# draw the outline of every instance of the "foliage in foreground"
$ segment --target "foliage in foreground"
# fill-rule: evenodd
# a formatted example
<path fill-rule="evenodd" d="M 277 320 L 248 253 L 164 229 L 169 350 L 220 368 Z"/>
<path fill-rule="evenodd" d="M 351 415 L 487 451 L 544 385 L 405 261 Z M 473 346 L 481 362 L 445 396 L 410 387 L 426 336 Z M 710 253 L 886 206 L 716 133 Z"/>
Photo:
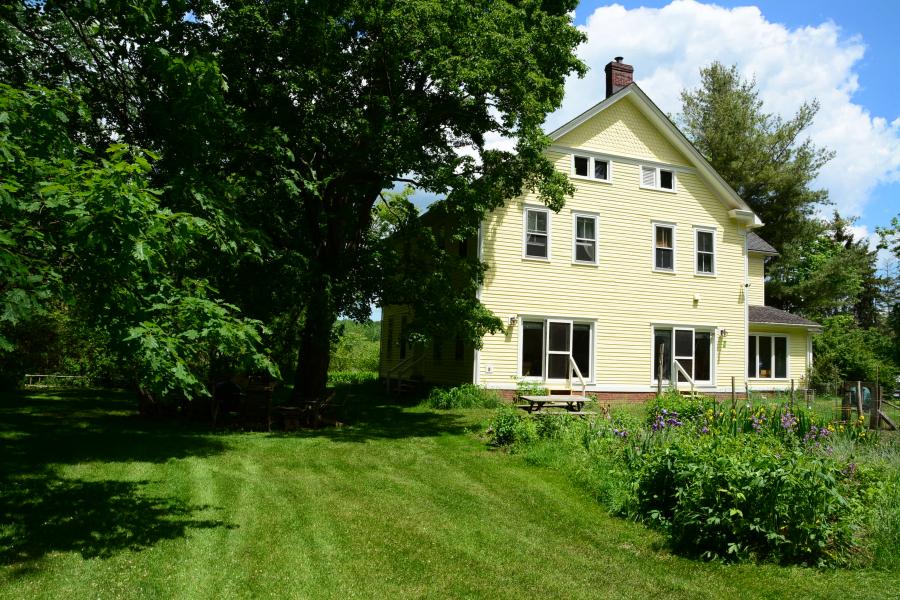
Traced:
<path fill-rule="evenodd" d="M 171 395 L 189 398 L 208 394 L 207 384 L 226 363 L 278 375 L 262 348 L 263 324 L 245 317 L 236 306 L 224 302 L 208 280 L 185 273 L 182 268 L 191 262 L 191 248 L 198 245 L 216 245 L 215 228 L 208 220 L 187 212 L 175 212 L 162 204 L 163 191 L 150 185 L 155 154 L 123 143 L 110 144 L 101 154 L 84 146 L 76 130 L 95 122 L 80 98 L 68 91 L 32 86 L 20 90 L 0 83 L 0 170 L 4 174 L 0 194 L 0 278 L 0 355 L 16 350 L 12 333 L 28 332 L 29 323 L 42 320 L 49 312 L 66 310 L 67 318 L 82 320 L 107 342 L 112 353 L 126 357 L 140 387 L 159 398 Z"/>
<path fill-rule="evenodd" d="M 439 387 L 432 389 L 427 397 L 423 400 L 422 405 L 432 408 L 445 410 L 456 409 L 485 408 L 495 408 L 500 404 L 501 400 L 497 392 L 472 384 L 463 384 L 457 387 L 445 388 Z"/>
<path fill-rule="evenodd" d="M 742 435 L 738 436 L 677 436 L 671 443 L 654 445 L 635 467 L 632 514 L 666 531 L 674 549 L 685 554 L 717 559 L 773 559 L 779 562 L 813 565 L 846 565 L 857 542 L 855 534 L 875 493 L 870 476 L 860 468 L 845 467 L 821 453 L 807 453 L 802 447 L 787 448 L 768 435 Z"/>
<path fill-rule="evenodd" d="M 723 408 L 714 402 L 699 402 L 666 396 L 649 405 L 645 420 L 614 412 L 612 419 L 590 421 L 547 415 L 534 418 L 507 406 L 498 409 L 487 431 L 490 442 L 522 454 L 528 461 L 561 470 L 590 492 L 613 513 L 638 520 L 665 533 L 673 549 L 685 555 L 727 561 L 755 560 L 815 566 L 874 564 L 883 568 L 896 563 L 895 535 L 888 525 L 898 517 L 884 514 L 884 507 L 897 503 L 898 463 L 896 452 L 876 458 L 879 440 L 859 422 L 845 425 L 827 424 L 804 410 L 778 406 Z"/>

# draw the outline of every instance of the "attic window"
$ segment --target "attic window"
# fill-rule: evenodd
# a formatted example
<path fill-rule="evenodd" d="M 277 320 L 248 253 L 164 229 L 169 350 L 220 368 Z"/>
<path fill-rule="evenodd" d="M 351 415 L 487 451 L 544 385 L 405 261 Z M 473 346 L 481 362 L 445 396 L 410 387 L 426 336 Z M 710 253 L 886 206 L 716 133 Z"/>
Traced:
<path fill-rule="evenodd" d="M 652 166 L 641 166 L 641 180 L 640 187 L 644 188 L 671 191 L 675 191 L 675 179 L 673 170 Z"/>
<path fill-rule="evenodd" d="M 670 190 L 674 189 L 674 175 L 672 171 L 660 169 L 659 173 L 660 179 L 660 186 L 662 189 L 666 189 Z"/>
<path fill-rule="evenodd" d="M 573 172 L 574 176 L 606 182 L 610 182 L 610 164 L 608 160 L 587 156 L 573 155 Z"/>
<path fill-rule="evenodd" d="M 574 156 L 574 167 L 575 175 L 584 177 L 588 177 L 588 173 L 590 160 L 588 157 L 578 156 Z"/>

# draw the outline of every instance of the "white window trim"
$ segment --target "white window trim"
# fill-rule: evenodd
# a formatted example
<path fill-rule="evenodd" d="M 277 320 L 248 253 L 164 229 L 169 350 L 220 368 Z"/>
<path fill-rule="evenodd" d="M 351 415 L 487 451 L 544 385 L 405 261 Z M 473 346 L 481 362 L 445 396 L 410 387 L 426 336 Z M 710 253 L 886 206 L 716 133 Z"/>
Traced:
<path fill-rule="evenodd" d="M 675 193 L 678 191 L 677 170 L 673 168 L 661 167 L 656 165 L 646 164 L 641 164 L 639 171 L 639 188 L 670 193 Z M 661 178 L 660 171 L 668 171 L 672 173 L 673 185 L 672 189 L 669 189 L 661 187 Z M 646 169 L 653 169 L 655 172 L 654 180 L 655 184 L 654 186 L 645 186 L 643 183 L 643 170 Z"/>
<path fill-rule="evenodd" d="M 704 277 L 716 277 L 718 264 L 717 247 L 717 228 L 706 226 L 694 226 L 694 275 Z M 699 271 L 697 258 L 700 252 L 698 238 L 700 232 L 711 233 L 713 242 L 712 254 L 713 258 L 713 268 L 712 272 L 703 272 Z"/>
<path fill-rule="evenodd" d="M 612 171 L 613 167 L 612 159 L 599 157 L 588 153 L 575 152 L 571 156 L 570 166 L 571 166 L 570 176 L 575 179 L 609 184 L 612 183 L 613 175 Z M 575 169 L 575 157 L 588 158 L 588 176 L 577 175 Z M 593 176 L 596 161 L 607 163 L 607 179 L 600 179 Z"/>
<path fill-rule="evenodd" d="M 576 211 L 572 211 L 572 264 L 591 266 L 599 266 L 599 216 L 594 213 Z M 594 220 L 594 231 L 595 235 L 594 242 L 594 255 L 595 259 L 591 261 L 578 260 L 576 251 L 577 249 L 577 224 L 578 218 L 589 218 Z"/>
<path fill-rule="evenodd" d="M 658 273 L 677 274 L 677 227 L 675 223 L 659 221 L 652 221 L 651 233 L 652 235 L 652 244 L 651 259 L 652 271 Z M 673 257 L 672 264 L 672 269 L 666 269 L 658 268 L 656 264 L 657 236 L 657 227 L 664 227 L 672 229 L 672 253 Z"/>
<path fill-rule="evenodd" d="M 522 259 L 527 260 L 549 262 L 552 255 L 552 217 L 551 212 L 548 208 L 541 206 L 529 205 L 525 205 L 523 209 L 522 250 Z M 547 214 L 547 257 L 531 256 L 527 254 L 528 218 L 529 211 L 543 212 Z"/>
<path fill-rule="evenodd" d="M 515 379 L 534 383 L 559 384 L 569 380 L 549 379 L 547 375 L 549 347 L 548 339 L 549 333 L 549 322 L 568 322 L 574 325 L 586 325 L 590 326 L 589 355 L 589 373 L 582 373 L 586 383 L 591 385 L 595 384 L 594 375 L 599 361 L 597 355 L 597 319 L 558 317 L 539 315 L 521 315 L 517 316 L 517 334 L 518 340 Z M 544 344 L 542 362 L 542 370 L 543 376 L 522 376 L 522 352 L 524 325 L 524 321 L 542 321 L 544 325 Z M 570 337 L 570 351 L 574 340 Z M 573 386 L 577 381 L 577 377 L 573 377 Z"/>
<path fill-rule="evenodd" d="M 659 383 L 654 376 L 655 362 L 654 357 L 656 352 L 655 343 L 655 329 L 668 329 L 672 330 L 673 347 L 671 351 L 673 361 L 672 368 L 674 375 L 675 371 L 674 361 L 676 357 L 674 353 L 674 340 L 675 330 L 692 330 L 696 335 L 696 332 L 710 332 L 710 379 L 694 381 L 698 388 L 712 388 L 716 386 L 717 376 L 716 363 L 717 365 L 718 328 L 714 326 L 702 325 L 688 325 L 658 322 L 650 325 L 650 364 L 649 377 L 650 385 L 656 387 Z M 663 379 L 663 385 L 668 386 L 673 383 L 668 379 Z M 694 338 L 693 342 L 694 348 L 694 355 L 696 355 L 696 342 Z"/>
<path fill-rule="evenodd" d="M 749 332 L 747 335 L 747 341 L 748 347 L 747 354 L 749 360 L 749 350 L 750 338 L 758 338 L 753 342 L 756 346 L 756 374 L 752 377 L 747 373 L 747 380 L 773 381 L 786 382 L 791 378 L 790 361 L 791 357 L 790 348 L 790 336 L 786 334 L 762 332 Z M 759 376 L 759 363 L 758 340 L 760 336 L 773 338 L 771 346 L 771 353 L 772 377 L 763 377 Z M 775 347 L 774 338 L 783 338 L 785 339 L 785 377 L 775 377 Z M 747 367 L 746 363 L 750 361 L 745 359 L 745 373 Z"/>
<path fill-rule="evenodd" d="M 545 320 L 544 335 L 544 355 L 543 359 L 544 365 L 544 380 L 549 383 L 558 384 L 567 382 L 569 378 L 549 378 L 549 359 L 550 355 L 563 355 L 571 357 L 573 342 L 573 321 L 566 319 L 555 319 L 551 318 Z M 554 324 L 563 324 L 569 326 L 568 350 L 564 351 L 554 350 L 550 350 L 550 327 Z"/>

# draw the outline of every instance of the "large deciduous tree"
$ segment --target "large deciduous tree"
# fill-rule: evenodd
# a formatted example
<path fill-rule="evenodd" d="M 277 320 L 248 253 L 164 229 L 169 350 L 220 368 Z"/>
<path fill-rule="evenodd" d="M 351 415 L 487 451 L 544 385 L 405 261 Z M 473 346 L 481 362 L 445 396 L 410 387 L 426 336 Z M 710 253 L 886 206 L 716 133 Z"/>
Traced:
<path fill-rule="evenodd" d="M 228 298 L 252 316 L 269 320 L 278 314 L 300 324 L 294 394 L 300 399 L 321 396 L 326 383 L 332 327 L 339 315 L 364 317 L 372 300 L 399 288 L 395 277 L 385 277 L 387 269 L 399 268 L 394 246 L 384 243 L 373 223 L 373 208 L 385 190 L 405 181 L 423 190 L 446 196 L 439 209 L 452 238 L 471 235 L 484 214 L 527 189 L 535 190 L 547 204 L 558 209 L 571 186 L 542 154 L 549 141 L 540 129 L 546 115 L 561 103 L 565 76 L 584 71 L 572 51 L 584 36 L 570 23 L 575 0 L 397 0 L 393 1 L 195 0 L 147 1 L 98 0 L 89 4 L 50 1 L 4 7 L 0 48 L 2 74 L 14 83 L 69 87 L 83 98 L 97 119 L 81 133 L 96 150 L 115 140 L 146 147 L 160 155 L 150 176 L 163 193 L 163 205 L 205 218 L 215 242 L 197 247 L 190 268 L 208 276 Z M 472 285 L 448 285 L 424 272 L 417 285 L 431 290 L 426 307 L 440 321 L 445 307 L 473 331 L 493 322 L 474 297 Z M 489 149 L 486 141 L 491 135 L 516 139 L 515 153 Z M 405 230 L 416 229 L 414 220 L 406 219 Z M 416 285 L 407 272 L 402 283 Z M 484 267 L 470 269 L 475 278 Z"/>

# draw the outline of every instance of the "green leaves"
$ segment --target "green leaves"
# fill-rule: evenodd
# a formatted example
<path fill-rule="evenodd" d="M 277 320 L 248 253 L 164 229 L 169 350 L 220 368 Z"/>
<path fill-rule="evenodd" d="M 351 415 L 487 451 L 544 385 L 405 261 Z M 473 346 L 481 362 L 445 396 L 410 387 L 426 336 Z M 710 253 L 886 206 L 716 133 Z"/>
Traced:
<path fill-rule="evenodd" d="M 161 399 L 170 394 L 189 398 L 208 394 L 208 372 L 214 362 L 228 359 L 248 369 L 277 372 L 262 352 L 262 323 L 243 318 L 235 307 L 218 300 L 207 282 L 176 275 L 190 260 L 192 245 L 205 242 L 210 229 L 204 219 L 162 207 L 160 191 L 151 187 L 148 177 L 154 155 L 121 143 L 109 146 L 100 158 L 78 144 L 57 123 L 70 123 L 56 113 L 66 110 L 73 120 L 85 117 L 78 100 L 66 91 L 37 88 L 22 91 L 0 84 L 0 103 L 8 116 L 0 129 L 0 144 L 15 161 L 2 163 L 4 176 L 15 193 L 0 208 L 4 229 L 0 230 L 1 327 L 37 319 L 53 306 L 66 302 L 72 312 L 105 333 L 112 342 L 111 351 L 123 354 L 137 366 L 138 383 Z M 2 335 L 0 350 L 13 351 L 13 340 Z"/>

